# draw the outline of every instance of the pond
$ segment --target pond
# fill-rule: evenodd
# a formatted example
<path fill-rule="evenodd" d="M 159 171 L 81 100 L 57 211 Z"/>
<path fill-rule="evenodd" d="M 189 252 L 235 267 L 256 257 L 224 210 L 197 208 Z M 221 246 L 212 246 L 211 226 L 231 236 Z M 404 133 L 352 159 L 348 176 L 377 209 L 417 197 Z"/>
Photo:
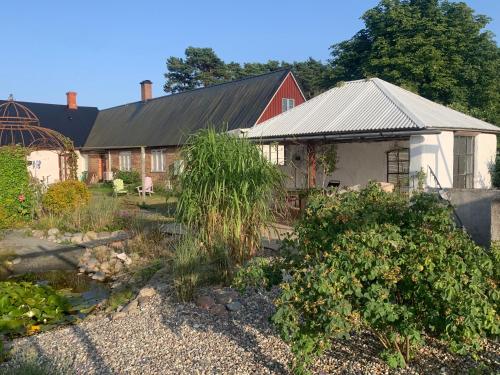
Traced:
<path fill-rule="evenodd" d="M 15 336 L 29 334 L 47 330 L 57 325 L 75 322 L 83 318 L 95 309 L 95 307 L 107 299 L 110 294 L 110 289 L 107 284 L 97 282 L 75 271 L 48 271 L 39 273 L 30 273 L 10 277 L 0 282 L 0 288 L 2 292 L 0 298 L 0 334 L 4 333 Z"/>

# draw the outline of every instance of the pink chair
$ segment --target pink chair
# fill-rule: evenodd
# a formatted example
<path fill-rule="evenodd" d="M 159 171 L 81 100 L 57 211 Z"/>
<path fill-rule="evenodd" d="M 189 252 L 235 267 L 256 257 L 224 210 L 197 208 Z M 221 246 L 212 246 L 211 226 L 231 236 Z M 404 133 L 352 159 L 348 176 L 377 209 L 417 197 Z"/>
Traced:
<path fill-rule="evenodd" d="M 149 194 L 150 196 L 154 193 L 153 188 L 153 182 L 151 177 L 145 177 L 144 186 L 144 190 L 142 186 L 137 187 L 138 194 L 140 195 L 144 192 L 144 194 Z"/>

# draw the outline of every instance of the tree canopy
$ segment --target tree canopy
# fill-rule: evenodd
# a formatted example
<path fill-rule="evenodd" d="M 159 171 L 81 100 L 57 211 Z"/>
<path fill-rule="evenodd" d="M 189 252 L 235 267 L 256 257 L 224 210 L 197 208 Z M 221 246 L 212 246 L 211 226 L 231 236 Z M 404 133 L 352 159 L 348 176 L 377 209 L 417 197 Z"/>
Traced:
<path fill-rule="evenodd" d="M 406 88 L 434 101 L 450 106 L 496 124 L 500 124 L 500 53 L 492 33 L 484 29 L 490 20 L 487 16 L 477 14 L 464 3 L 456 3 L 444 0 L 382 0 L 377 6 L 367 11 L 362 17 L 365 27 L 348 40 L 331 46 L 331 63 L 334 81 L 345 81 L 375 76 Z"/>
<path fill-rule="evenodd" d="M 212 48 L 204 48 L 188 47 L 185 51 L 185 58 L 172 56 L 167 59 L 167 73 L 165 73 L 166 82 L 163 90 L 168 93 L 175 93 L 225 82 L 250 76 L 262 74 L 282 69 L 292 69 L 307 98 L 310 98 L 324 91 L 328 88 L 325 81 L 329 67 L 318 60 L 311 58 L 302 62 L 287 63 L 283 61 L 271 60 L 265 63 L 253 62 L 240 64 L 236 62 L 226 63 L 218 57 Z"/>
<path fill-rule="evenodd" d="M 429 99 L 449 106 L 495 124 L 500 124 L 500 51 L 492 33 L 485 28 L 491 20 L 487 16 L 479 15 L 463 2 L 456 3 L 446 0 L 381 0 L 377 6 L 365 12 L 362 17 L 365 26 L 351 38 L 330 47 L 331 59 L 326 63 L 310 58 L 306 61 L 290 62 L 271 60 L 267 62 L 227 63 L 217 56 L 212 48 L 187 47 L 184 58 L 170 56 L 167 61 L 165 91 L 173 93 L 273 71 L 279 69 L 288 68 L 293 71 L 307 98 L 311 98 L 332 87 L 340 81 L 346 81 L 376 76 L 417 93 Z"/>

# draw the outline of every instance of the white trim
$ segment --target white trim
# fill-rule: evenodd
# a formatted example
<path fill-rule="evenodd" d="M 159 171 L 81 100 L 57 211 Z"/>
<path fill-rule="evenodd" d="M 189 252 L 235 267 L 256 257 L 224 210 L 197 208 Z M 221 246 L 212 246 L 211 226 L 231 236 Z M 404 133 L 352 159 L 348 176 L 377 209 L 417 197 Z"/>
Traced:
<path fill-rule="evenodd" d="M 259 121 L 270 105 L 283 85 L 290 75 L 291 75 L 292 78 L 295 84 L 298 89 L 304 100 L 304 102 L 307 101 L 304 94 L 303 93 L 292 72 L 291 70 L 285 77 L 280 84 L 275 92 L 258 118 L 255 123 L 254 126 L 258 124 L 260 122 Z"/>

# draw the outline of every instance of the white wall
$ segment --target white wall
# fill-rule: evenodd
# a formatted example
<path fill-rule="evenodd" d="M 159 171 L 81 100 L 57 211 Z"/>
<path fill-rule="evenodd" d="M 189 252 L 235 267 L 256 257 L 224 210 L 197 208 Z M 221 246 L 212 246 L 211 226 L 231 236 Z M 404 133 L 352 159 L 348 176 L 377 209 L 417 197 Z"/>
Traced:
<path fill-rule="evenodd" d="M 453 156 L 454 132 L 442 132 L 438 134 L 418 135 L 410 137 L 410 176 L 414 175 L 422 169 L 426 174 L 426 184 L 430 187 L 436 187 L 435 181 L 429 173 L 428 166 L 430 166 L 436 175 L 442 187 L 451 188 L 453 183 Z M 410 186 L 413 180 L 410 177 Z"/>
<path fill-rule="evenodd" d="M 409 148 L 409 141 L 382 141 L 380 142 L 365 142 L 343 143 L 336 144 L 337 150 L 337 166 L 335 172 L 331 175 L 323 176 L 322 168 L 318 164 L 316 176 L 316 182 L 318 187 L 326 186 L 330 180 L 340 180 L 340 186 L 366 185 L 371 180 L 383 182 L 387 181 L 387 157 L 386 152 L 398 148 Z M 285 172 L 288 177 L 286 183 L 287 188 L 307 188 L 307 149 L 305 145 L 286 145 L 286 165 L 280 169 Z M 316 146 L 317 154 L 321 153 L 321 146 Z"/>
<path fill-rule="evenodd" d="M 44 181 L 49 184 L 59 181 L 60 177 L 59 170 L 59 156 L 58 152 L 46 150 L 37 151 L 31 152 L 27 159 L 33 163 L 28 168 L 32 176 L 38 178 L 40 181 Z"/>
<path fill-rule="evenodd" d="M 491 188 L 491 169 L 495 162 L 497 146 L 497 136 L 494 134 L 479 133 L 475 138 L 475 148 L 474 179 L 474 188 Z"/>
<path fill-rule="evenodd" d="M 436 175 L 440 183 L 443 188 L 453 188 L 454 141 L 455 134 L 473 136 L 475 137 L 474 174 L 474 188 L 491 188 L 491 178 L 490 169 L 495 160 L 497 143 L 496 135 L 492 134 L 478 133 L 466 133 L 445 131 L 438 134 L 411 136 L 410 141 L 410 177 L 422 168 L 426 175 L 426 184 L 430 187 L 436 187 L 436 183 L 430 174 L 428 168 L 429 165 Z"/>
<path fill-rule="evenodd" d="M 45 150 L 31 152 L 27 159 L 33 163 L 28 168 L 32 176 L 37 178 L 41 181 L 44 181 L 49 184 L 57 182 L 60 180 L 60 173 L 59 154 L 57 151 Z M 80 180 L 83 171 L 87 170 L 88 165 L 80 151 L 76 150 L 75 152 L 77 156 L 77 175 Z"/>

